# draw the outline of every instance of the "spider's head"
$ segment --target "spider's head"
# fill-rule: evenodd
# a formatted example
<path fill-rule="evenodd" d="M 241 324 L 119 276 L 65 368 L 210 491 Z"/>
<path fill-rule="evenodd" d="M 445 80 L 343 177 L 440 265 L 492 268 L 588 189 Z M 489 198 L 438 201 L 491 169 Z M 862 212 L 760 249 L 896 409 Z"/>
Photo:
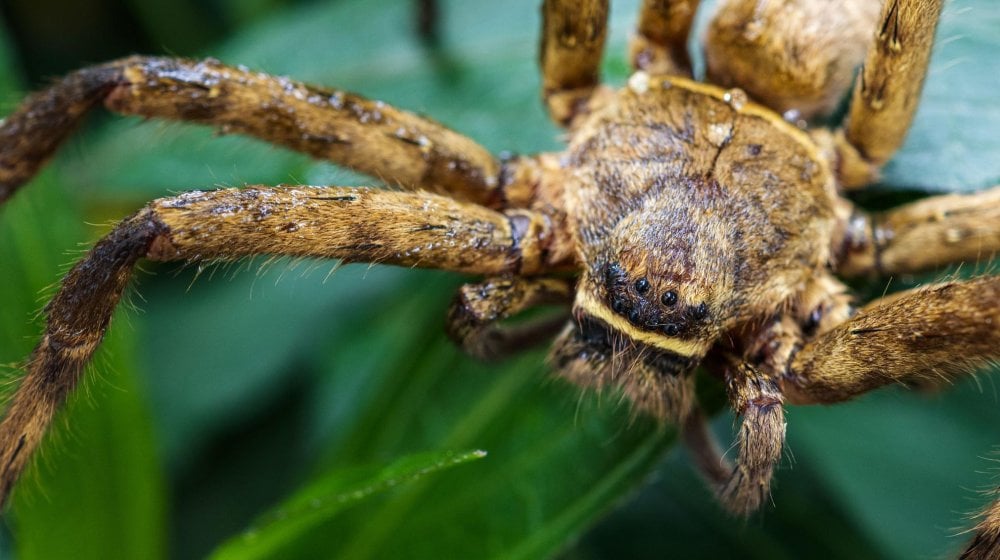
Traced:
<path fill-rule="evenodd" d="M 733 288 L 735 271 L 740 265 L 732 263 L 732 234 L 716 220 L 700 219 L 700 214 L 691 208 L 665 207 L 637 210 L 624 217 L 604 236 L 580 283 L 575 305 L 576 315 L 593 317 L 638 343 L 689 358 L 701 358 L 719 335 L 737 298 Z"/>
<path fill-rule="evenodd" d="M 721 272 L 718 258 L 698 260 L 726 247 L 726 232 L 701 234 L 687 216 L 678 214 L 664 221 L 662 213 L 638 211 L 620 221 L 602 240 L 579 284 L 574 307 L 575 322 L 563 332 L 553 348 L 552 361 L 560 375 L 578 384 L 598 388 L 617 385 L 638 409 L 667 420 L 680 421 L 689 409 L 693 396 L 690 375 L 718 337 L 727 319 L 733 298 L 728 288 L 733 282 Z M 679 235 L 677 227 L 689 228 L 688 235 Z"/>

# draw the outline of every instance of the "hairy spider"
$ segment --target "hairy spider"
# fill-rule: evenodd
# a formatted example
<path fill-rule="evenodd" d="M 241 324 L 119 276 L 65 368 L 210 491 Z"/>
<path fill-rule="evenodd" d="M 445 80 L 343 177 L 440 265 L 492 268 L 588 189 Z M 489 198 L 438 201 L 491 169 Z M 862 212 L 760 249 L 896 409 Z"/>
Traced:
<path fill-rule="evenodd" d="M 909 273 L 950 263 L 988 259 L 1000 248 L 1000 188 L 973 195 L 935 197 L 876 216 L 855 207 L 842 193 L 871 183 L 903 140 L 918 100 L 942 2 L 933 0 L 854 1 L 831 13 L 819 2 L 726 1 L 711 24 L 706 42 L 707 77 L 720 87 L 693 82 L 686 44 L 697 1 L 644 1 L 630 55 L 636 70 L 624 89 L 614 92 L 597 81 L 608 3 L 545 1 L 541 60 L 545 103 L 553 119 L 567 128 L 569 146 L 564 152 L 498 160 L 474 142 L 422 117 L 344 92 L 317 88 L 208 61 L 134 57 L 78 71 L 25 101 L 0 127 L 0 200 L 7 199 L 43 164 L 86 111 L 100 103 L 117 112 L 198 122 L 255 136 L 368 173 L 410 192 L 334 187 L 256 187 L 190 193 L 155 201 L 118 225 L 69 274 L 47 308 L 47 328 L 0 428 L 0 499 L 5 499 L 59 405 L 78 382 L 138 261 L 219 261 L 262 254 L 319 257 L 446 269 L 486 277 L 461 289 L 449 313 L 449 332 L 470 354 L 493 359 L 554 335 L 551 361 L 556 374 L 588 388 L 618 387 L 643 412 L 679 425 L 726 508 L 746 514 L 762 505 L 784 440 L 783 404 L 840 402 L 889 383 L 935 382 L 961 375 L 1000 357 L 1000 281 L 994 276 L 942 283 L 890 296 L 856 309 L 837 275 L 844 277 Z M 732 407 L 742 418 L 735 466 L 725 463 L 708 435 L 692 389 L 697 366 L 724 381 Z M 863 59 L 847 115 L 839 128 L 805 130 L 781 118 L 791 110 L 805 118 L 831 109 Z M 572 321 L 500 325 L 501 319 L 552 301 L 573 304 Z M 967 557 L 991 557 L 1000 536 L 1000 512 L 995 505 L 985 516 Z"/>

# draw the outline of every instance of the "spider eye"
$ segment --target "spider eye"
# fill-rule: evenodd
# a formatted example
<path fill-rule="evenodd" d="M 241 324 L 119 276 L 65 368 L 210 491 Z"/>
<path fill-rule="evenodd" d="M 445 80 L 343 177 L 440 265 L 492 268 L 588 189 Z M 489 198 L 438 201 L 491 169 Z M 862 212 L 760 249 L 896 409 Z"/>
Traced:
<path fill-rule="evenodd" d="M 642 317 L 640 312 L 638 308 L 633 308 L 629 313 L 628 318 L 631 323 L 637 324 L 641 321 Z"/>
<path fill-rule="evenodd" d="M 609 288 L 623 281 L 626 275 L 625 271 L 619 263 L 613 262 L 608 264 L 607 264 L 604 270 L 604 279 L 605 283 Z"/>
<path fill-rule="evenodd" d="M 636 292 L 640 294 L 644 294 L 649 291 L 650 287 L 649 281 L 644 277 L 637 279 L 634 285 Z"/>
<path fill-rule="evenodd" d="M 695 319 L 702 319 L 706 317 L 708 313 L 708 306 L 706 302 L 702 302 L 690 312 Z"/>
<path fill-rule="evenodd" d="M 661 302 L 666 306 L 672 306 L 676 304 L 678 300 L 678 296 L 677 293 L 671 290 L 664 293 L 661 297 Z"/>

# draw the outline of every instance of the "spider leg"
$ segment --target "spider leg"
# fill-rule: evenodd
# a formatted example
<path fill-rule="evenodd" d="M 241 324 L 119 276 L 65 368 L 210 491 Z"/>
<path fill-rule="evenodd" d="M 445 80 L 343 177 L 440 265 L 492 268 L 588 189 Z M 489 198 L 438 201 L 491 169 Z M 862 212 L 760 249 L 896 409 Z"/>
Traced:
<path fill-rule="evenodd" d="M 841 184 L 846 188 L 857 188 L 873 182 L 881 166 L 889 160 L 902 144 L 917 108 L 934 40 L 935 32 L 944 0 L 888 0 L 883 4 L 878 27 L 863 66 L 856 80 L 849 109 L 842 128 L 835 136 L 836 148 L 840 162 Z"/>
<path fill-rule="evenodd" d="M 416 0 L 414 3 L 415 23 L 416 22 L 415 28 L 418 38 L 426 45 L 432 47 L 437 47 L 441 40 L 440 31 L 441 10 L 437 0 Z"/>
<path fill-rule="evenodd" d="M 838 273 L 846 276 L 879 275 L 916 272 L 952 263 L 977 263 L 988 262 L 1000 252 L 1000 185 L 986 191 L 970 194 L 954 194 L 931 197 L 878 214 L 870 214 L 855 208 L 847 222 L 844 235 L 834 245 Z"/>
<path fill-rule="evenodd" d="M 785 426 L 783 404 L 784 398 L 776 381 L 745 362 L 727 370 L 726 375 L 727 392 L 733 409 L 742 420 L 737 438 L 739 452 L 731 473 L 719 488 L 718 495 L 724 506 L 735 514 L 747 515 L 759 509 L 769 495 L 770 484 L 775 466 L 780 459 L 785 436 Z"/>
<path fill-rule="evenodd" d="M 462 285 L 449 310 L 447 329 L 449 336 L 472 356 L 488 361 L 500 359 L 524 349 L 546 342 L 560 330 L 567 321 L 567 316 L 564 312 L 552 317 L 545 317 L 514 325 L 499 325 L 500 321 L 532 307 L 548 304 L 567 304 L 572 301 L 574 282 L 564 278 L 527 278 L 507 276 L 487 279 L 479 283 Z"/>
<path fill-rule="evenodd" d="M 926 379 L 933 381 L 949 380 L 1000 359 L 1000 276 L 987 276 L 971 280 L 948 282 L 909 290 L 877 300 L 865 306 L 852 318 L 822 334 L 803 346 L 795 356 L 782 380 L 782 389 L 789 401 L 796 404 L 833 403 L 849 399 L 887 384 Z"/>
<path fill-rule="evenodd" d="M 551 118 L 562 126 L 570 126 L 575 118 L 589 111 L 588 105 L 599 90 L 599 70 L 605 42 L 608 11 L 608 0 L 544 0 L 542 8 L 542 39 L 540 51 L 540 62 L 543 78 L 543 97 Z"/>
<path fill-rule="evenodd" d="M 769 495 L 770 485 L 775 466 L 780 459 L 785 435 L 784 398 L 777 381 L 789 358 L 802 336 L 798 320 L 790 313 L 778 317 L 761 327 L 749 340 L 749 344 L 735 353 L 724 352 L 703 364 L 713 373 L 721 373 L 726 385 L 728 399 L 733 410 L 742 420 L 736 440 L 738 452 L 735 464 L 731 465 L 717 452 L 713 437 L 706 427 L 688 424 L 683 427 L 692 432 L 684 437 L 696 459 L 696 463 L 709 481 L 715 483 L 720 501 L 732 513 L 747 515 L 759 509 Z M 725 475 L 719 476 L 720 469 Z"/>
<path fill-rule="evenodd" d="M 547 271 L 544 240 L 549 236 L 547 221 L 537 214 L 516 210 L 501 213 L 474 204 L 457 202 L 442 196 L 357 188 L 288 187 L 228 189 L 205 193 L 194 192 L 153 202 L 114 228 L 65 277 L 59 291 L 46 308 L 47 320 L 44 335 L 28 361 L 27 372 L 0 426 L 0 505 L 4 501 L 58 407 L 77 384 L 85 366 L 101 340 L 137 261 L 143 258 L 162 261 L 220 261 L 263 255 L 314 257 L 436 268 L 478 274 L 533 274 Z"/>
<path fill-rule="evenodd" d="M 725 486 L 734 470 L 734 466 L 726 460 L 715 436 L 712 434 L 708 420 L 702 408 L 696 404 L 681 426 L 681 437 L 684 444 L 691 456 L 698 471 L 713 488 L 720 489 Z"/>
<path fill-rule="evenodd" d="M 636 34 L 630 42 L 630 59 L 635 68 L 653 74 L 668 74 L 692 77 L 691 59 L 687 47 L 687 43 L 694 17 L 698 8 L 699 0 L 644 0 L 639 15 Z"/>
<path fill-rule="evenodd" d="M 10 197 L 18 187 L 32 177 L 93 106 L 103 103 L 110 110 L 125 114 L 215 125 L 220 131 L 247 134 L 322 159 L 330 160 L 404 188 L 429 190 L 494 207 L 502 206 L 501 166 L 486 149 L 471 140 L 428 119 L 346 92 L 316 87 L 223 64 L 213 60 L 196 61 L 153 57 L 132 57 L 73 72 L 47 89 L 34 94 L 0 123 L 0 203 Z"/>
<path fill-rule="evenodd" d="M 791 403 L 833 403 L 849 399 L 889 383 L 927 382 L 937 384 L 971 372 L 1000 358 L 1000 276 L 990 276 L 966 281 L 944 283 L 902 292 L 873 302 L 862 309 L 859 314 L 807 343 L 795 356 L 781 382 L 782 391 Z M 986 511 L 977 529 L 977 534 L 962 558 L 971 559 L 997 558 L 1000 554 L 1000 503 L 994 503 Z"/>

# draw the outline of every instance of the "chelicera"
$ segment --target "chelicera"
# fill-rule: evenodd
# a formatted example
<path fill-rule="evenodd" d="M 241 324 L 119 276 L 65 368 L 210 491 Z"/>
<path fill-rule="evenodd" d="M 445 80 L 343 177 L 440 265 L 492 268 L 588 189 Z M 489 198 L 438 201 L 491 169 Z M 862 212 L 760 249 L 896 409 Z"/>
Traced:
<path fill-rule="evenodd" d="M 746 515 L 762 506 L 785 438 L 784 405 L 841 402 L 889 383 L 948 380 L 1000 358 L 1000 281 L 996 275 L 929 285 L 856 307 L 839 277 L 901 274 L 990 257 L 1000 248 L 1000 187 L 976 194 L 934 197 L 875 216 L 855 206 L 844 193 L 870 184 L 904 139 L 919 98 L 941 8 L 941 0 L 848 1 L 832 14 L 821 1 L 723 1 L 710 26 L 705 48 L 709 84 L 693 81 L 686 45 L 697 4 L 696 0 L 645 0 L 630 53 L 636 71 L 620 91 L 603 86 L 598 80 L 608 9 L 607 0 L 545 0 L 541 58 L 544 100 L 552 118 L 568 130 L 566 151 L 499 160 L 473 141 L 423 117 L 345 92 L 315 87 L 208 60 L 133 57 L 81 70 L 29 98 L 0 124 L 0 200 L 6 200 L 39 169 L 86 111 L 99 104 L 121 113 L 198 122 L 254 136 L 382 178 L 404 192 L 362 188 L 291 186 L 198 191 L 154 201 L 122 222 L 70 271 L 47 310 L 48 324 L 0 428 L 0 500 L 5 498 L 98 344 L 138 261 L 227 261 L 260 254 L 319 257 L 444 269 L 483 277 L 462 288 L 449 312 L 448 332 L 470 354 L 491 360 L 553 337 L 551 360 L 554 373 L 583 387 L 622 390 L 638 411 L 677 424 L 726 508 Z M 735 464 L 725 462 L 708 434 L 692 387 L 697 368 L 724 381 L 732 408 L 742 418 Z M 990 507 L 966 556 L 984 559 L 998 554 L 1000 507 Z M 846 117 L 837 127 L 804 129 L 799 122 L 832 109 L 861 63 Z M 507 325 L 502 320 L 535 306 L 552 303 L 571 305 L 572 317 Z"/>

